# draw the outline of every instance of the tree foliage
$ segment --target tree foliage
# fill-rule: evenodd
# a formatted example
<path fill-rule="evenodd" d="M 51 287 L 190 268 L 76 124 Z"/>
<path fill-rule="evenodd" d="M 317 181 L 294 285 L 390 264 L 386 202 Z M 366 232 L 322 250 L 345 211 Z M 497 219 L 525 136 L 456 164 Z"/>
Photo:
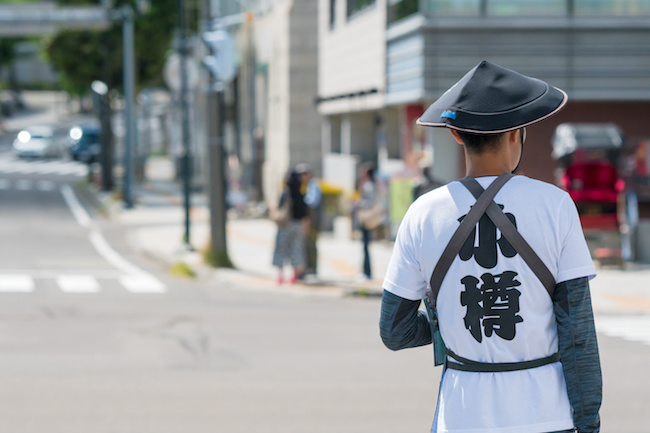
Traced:
<path fill-rule="evenodd" d="M 14 61 L 15 57 L 14 47 L 18 39 L 16 38 L 0 38 L 0 70 L 5 66 L 10 65 Z"/>
<path fill-rule="evenodd" d="M 122 88 L 122 22 L 117 22 L 105 31 L 62 31 L 45 42 L 45 53 L 55 69 L 59 72 L 62 88 L 72 94 L 77 95 L 86 94 L 93 80 L 101 80 L 107 83 L 110 88 Z M 136 14 L 135 23 L 135 45 L 136 79 L 139 88 L 162 83 L 162 71 L 167 54 L 170 48 L 177 22 L 177 0 L 150 0 L 149 10 L 143 14 Z M 98 0 L 58 0 L 60 6 L 85 5 L 97 4 Z M 113 8 L 119 9 L 126 4 L 131 4 L 136 11 L 136 0 L 113 0 Z M 191 0 L 185 3 L 195 4 L 197 0 Z"/>
<path fill-rule="evenodd" d="M 21 41 L 26 39 L 22 37 L 0 37 L 0 70 L 4 67 L 12 64 L 15 59 L 15 53 L 14 49 L 16 44 Z M 2 3 L 9 3 L 13 4 L 20 3 L 27 3 L 34 2 L 34 0 L 3 0 Z"/>

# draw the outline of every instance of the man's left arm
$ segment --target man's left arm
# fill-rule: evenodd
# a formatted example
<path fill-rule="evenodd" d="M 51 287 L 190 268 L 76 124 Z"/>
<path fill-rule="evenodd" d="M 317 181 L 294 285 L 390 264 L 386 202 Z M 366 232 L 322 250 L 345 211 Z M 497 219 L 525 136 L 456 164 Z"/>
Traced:
<path fill-rule="evenodd" d="M 386 347 L 394 351 L 402 349 L 426 345 L 432 342 L 430 323 L 425 312 L 418 309 L 421 301 L 415 301 L 406 299 L 385 290 L 383 291 L 380 320 L 380 335 Z"/>
<path fill-rule="evenodd" d="M 559 350 L 570 403 L 574 411 L 574 424 L 579 433 L 595 433 L 599 431 L 600 423 L 599 413 L 602 397 L 602 379 L 596 333 L 590 296 L 588 278 L 582 277 L 563 282 L 556 285 L 553 301 L 557 324 Z"/>

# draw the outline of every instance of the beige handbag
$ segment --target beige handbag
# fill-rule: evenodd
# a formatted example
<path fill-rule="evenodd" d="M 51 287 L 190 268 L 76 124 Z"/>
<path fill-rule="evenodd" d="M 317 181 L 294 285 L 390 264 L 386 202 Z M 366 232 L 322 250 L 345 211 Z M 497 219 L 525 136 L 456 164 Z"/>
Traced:
<path fill-rule="evenodd" d="M 372 208 L 364 209 L 357 209 L 357 219 L 359 223 L 363 228 L 368 230 L 372 230 L 380 226 L 384 223 L 386 214 L 385 210 L 382 205 L 382 204 L 378 202 Z"/>

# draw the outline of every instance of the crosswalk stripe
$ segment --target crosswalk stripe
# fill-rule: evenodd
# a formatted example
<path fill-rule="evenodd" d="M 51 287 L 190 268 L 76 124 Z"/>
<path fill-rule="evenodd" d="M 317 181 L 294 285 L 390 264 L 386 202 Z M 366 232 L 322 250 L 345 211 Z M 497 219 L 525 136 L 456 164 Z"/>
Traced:
<path fill-rule="evenodd" d="M 595 320 L 596 328 L 598 332 L 608 336 L 622 338 L 630 341 L 639 342 L 650 345 L 650 316 L 598 316 Z"/>
<path fill-rule="evenodd" d="M 15 182 L 15 188 L 18 190 L 22 191 L 26 191 L 31 190 L 32 186 L 32 180 L 20 179 Z"/>
<path fill-rule="evenodd" d="M 45 161 L 38 164 L 37 168 L 39 173 L 44 174 L 49 174 L 54 173 L 59 169 L 59 165 L 60 164 L 55 161 Z"/>
<path fill-rule="evenodd" d="M 72 161 L 61 161 L 57 160 L 51 161 L 22 161 L 11 154 L 0 155 L 0 173 L 15 174 L 13 173 L 28 174 L 48 174 L 69 175 L 84 176 L 88 174 L 88 169 L 87 165 L 80 162 Z"/>
<path fill-rule="evenodd" d="M 49 275 L 45 278 L 37 275 L 22 274 L 0 273 L 0 294 L 5 293 L 28 293 L 38 291 L 36 281 L 53 279 L 61 292 L 68 294 L 86 293 L 91 294 L 97 294 L 103 292 L 102 287 L 97 276 L 88 274 L 77 274 L 69 273 L 65 274 Z M 103 278 L 104 282 L 111 281 L 116 281 L 123 289 L 132 294 L 162 294 L 167 292 L 167 288 L 165 284 L 153 276 L 145 274 L 137 274 L 127 275 L 123 274 L 120 276 L 99 276 L 99 278 Z M 112 283 L 108 283 L 110 288 Z"/>
<path fill-rule="evenodd" d="M 162 293 L 166 291 L 165 285 L 160 281 L 154 277 L 147 275 L 133 275 L 131 276 L 126 276 L 119 279 L 120 283 L 131 293 Z"/>
<path fill-rule="evenodd" d="M 0 275 L 0 292 L 11 292 L 26 293 L 34 291 L 34 280 L 28 275 L 17 274 L 13 275 L 9 274 L 10 275 Z"/>
<path fill-rule="evenodd" d="M 37 190 L 47 192 L 47 191 L 51 191 L 55 189 L 55 183 L 51 181 L 47 180 L 42 180 L 37 182 L 36 187 Z"/>
<path fill-rule="evenodd" d="M 11 183 L 9 180 L 5 179 L 0 179 L 0 190 L 6 190 L 10 188 L 11 187 Z"/>
<path fill-rule="evenodd" d="M 62 291 L 68 293 L 96 293 L 100 291 L 100 286 L 98 282 L 94 277 L 87 275 L 61 275 L 56 278 L 57 284 Z"/>
<path fill-rule="evenodd" d="M 12 165 L 4 165 L 0 164 L 0 172 L 10 174 L 17 172 L 21 169 L 19 165 L 10 164 Z"/>

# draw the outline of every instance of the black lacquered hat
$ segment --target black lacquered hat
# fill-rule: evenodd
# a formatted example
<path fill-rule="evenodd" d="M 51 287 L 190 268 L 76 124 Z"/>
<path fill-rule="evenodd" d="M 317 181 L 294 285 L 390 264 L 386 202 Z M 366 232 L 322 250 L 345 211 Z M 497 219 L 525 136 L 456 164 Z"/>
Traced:
<path fill-rule="evenodd" d="M 563 108 L 568 99 L 565 92 L 538 79 L 529 77 L 487 61 L 482 61 L 441 96 L 437 101 L 430 105 L 417 122 L 420 126 L 445 127 L 466 132 L 484 134 L 501 133 L 524 127 L 548 118 Z"/>

